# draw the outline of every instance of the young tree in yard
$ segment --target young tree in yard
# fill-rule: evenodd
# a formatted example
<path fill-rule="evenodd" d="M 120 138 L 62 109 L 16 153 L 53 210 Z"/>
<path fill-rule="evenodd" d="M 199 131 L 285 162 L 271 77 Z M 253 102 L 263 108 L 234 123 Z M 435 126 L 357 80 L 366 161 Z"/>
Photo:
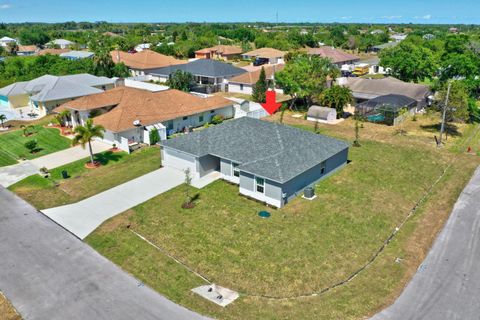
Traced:
<path fill-rule="evenodd" d="M 401 135 L 405 135 L 406 133 L 405 129 L 404 128 L 404 123 L 407 119 L 408 113 L 408 109 L 404 107 L 405 108 L 401 108 L 398 112 L 398 116 L 402 118 L 402 119 L 399 125 L 399 130 L 396 132 Z"/>
<path fill-rule="evenodd" d="M 150 145 L 154 145 L 158 143 L 160 140 L 160 136 L 157 128 L 153 128 L 149 133 L 150 143 Z"/>
<path fill-rule="evenodd" d="M 360 121 L 357 117 L 355 120 L 355 139 L 353 143 L 353 146 L 356 147 L 360 147 L 361 145 L 359 139 L 359 134 L 360 128 L 359 121 Z"/>
<path fill-rule="evenodd" d="M 24 145 L 29 151 L 30 153 L 34 153 L 37 148 L 38 144 L 36 140 L 29 140 L 31 141 L 27 141 Z"/>
<path fill-rule="evenodd" d="M 4 114 L 0 114 L 0 120 L 2 128 L 4 128 L 4 121 L 8 120 L 7 119 L 7 118 Z"/>
<path fill-rule="evenodd" d="M 353 96 L 351 90 L 347 87 L 335 85 L 328 89 L 327 89 L 321 94 L 320 99 L 321 103 L 325 106 L 336 109 L 337 113 L 337 119 L 339 119 L 343 114 L 344 107 L 353 101 Z"/>
<path fill-rule="evenodd" d="M 194 81 L 193 75 L 191 73 L 180 70 L 178 70 L 171 74 L 169 80 L 168 78 L 167 84 L 170 88 L 180 90 L 185 92 L 189 92 L 192 88 L 192 84 Z"/>
<path fill-rule="evenodd" d="M 291 96 L 292 100 L 290 108 L 292 108 L 297 99 L 303 99 L 308 107 L 312 105 L 314 98 L 319 97 L 322 92 L 326 89 L 327 78 L 336 78 L 339 73 L 338 68 L 328 59 L 317 56 L 310 56 L 306 54 L 297 54 L 292 56 L 290 60 L 286 63 L 285 68 L 281 71 L 276 73 L 276 82 L 279 87 L 283 89 L 284 93 Z"/>
<path fill-rule="evenodd" d="M 193 205 L 192 198 L 189 192 L 192 180 L 190 168 L 188 168 L 184 170 L 185 178 L 185 193 L 186 201 L 182 204 L 182 208 L 193 208 Z"/>
<path fill-rule="evenodd" d="M 266 74 L 263 65 L 260 71 L 260 72 L 258 81 L 255 84 L 252 89 L 252 99 L 256 102 L 264 103 L 266 100 L 266 92 L 268 88 L 268 84 L 266 78 Z"/>
<path fill-rule="evenodd" d="M 91 140 L 96 137 L 103 138 L 103 132 L 106 130 L 100 125 L 94 125 L 92 119 L 87 119 L 85 126 L 79 126 L 75 127 L 74 131 L 75 135 L 72 142 L 74 144 L 80 143 L 85 150 L 85 146 L 88 145 L 90 157 L 91 164 L 94 165 L 95 163 L 91 144 Z"/>

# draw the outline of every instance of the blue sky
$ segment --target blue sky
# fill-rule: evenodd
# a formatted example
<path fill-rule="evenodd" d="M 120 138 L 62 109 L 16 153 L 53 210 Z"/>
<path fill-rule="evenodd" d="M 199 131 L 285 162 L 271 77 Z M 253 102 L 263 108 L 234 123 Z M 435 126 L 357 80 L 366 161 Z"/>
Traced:
<path fill-rule="evenodd" d="M 279 22 L 354 22 L 377 23 L 455 23 L 480 24 L 480 0 L 404 0 L 400 1 L 348 0 L 337 1 L 333 0 L 281 0 L 273 1 L 253 0 L 207 1 L 191 0 L 76 0 L 0 0 L 0 22 L 49 22 L 78 21 L 143 22 L 182 22 L 189 21 L 202 22 L 261 21 L 274 22 L 278 11 Z"/>

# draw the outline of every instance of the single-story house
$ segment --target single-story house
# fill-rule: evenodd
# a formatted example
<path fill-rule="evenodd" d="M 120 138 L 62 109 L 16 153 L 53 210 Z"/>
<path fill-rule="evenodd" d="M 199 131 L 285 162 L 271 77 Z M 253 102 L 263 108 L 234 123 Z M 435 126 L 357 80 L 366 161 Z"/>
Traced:
<path fill-rule="evenodd" d="M 39 50 L 39 48 L 35 45 L 29 45 L 23 46 L 25 45 L 19 45 L 16 54 L 19 56 L 30 56 L 36 54 Z"/>
<path fill-rule="evenodd" d="M 17 40 L 6 36 L 5 36 L 1 38 L 0 39 L 0 46 L 4 47 L 8 47 L 9 43 L 13 43 L 17 44 L 18 42 Z"/>
<path fill-rule="evenodd" d="M 42 49 L 38 51 L 36 55 L 40 56 L 49 54 L 52 55 L 59 55 L 63 53 L 66 53 L 72 51 L 69 49 L 63 49 L 45 48 L 47 49 Z"/>
<path fill-rule="evenodd" d="M 228 92 L 251 94 L 253 93 L 253 87 L 259 79 L 261 68 L 254 71 L 247 72 L 237 76 L 228 79 Z M 276 65 L 267 65 L 263 66 L 264 68 L 267 81 L 274 84 L 275 73 L 284 69 L 285 64 L 278 64 Z M 283 90 L 278 88 L 274 89 L 279 93 L 283 93 Z"/>
<path fill-rule="evenodd" d="M 195 52 L 195 58 L 200 59 L 215 59 L 228 60 L 232 60 L 239 57 L 243 51 L 241 47 L 228 45 L 218 45 L 216 46 L 202 49 Z"/>
<path fill-rule="evenodd" d="M 364 117 L 370 122 L 383 123 L 389 125 L 396 125 L 400 123 L 404 120 L 404 116 L 400 114 L 401 109 L 405 108 L 409 114 L 414 114 L 416 110 L 417 104 L 416 100 L 406 96 L 394 94 L 390 94 L 388 95 L 380 96 L 360 104 L 356 106 L 356 113 Z"/>
<path fill-rule="evenodd" d="M 150 70 L 152 70 L 169 66 L 183 64 L 187 62 L 185 61 L 176 59 L 176 58 L 158 53 L 147 49 L 140 52 L 132 53 L 116 50 L 110 52 L 112 59 L 114 63 L 124 63 L 130 70 L 133 76 L 142 76 L 148 74 Z"/>
<path fill-rule="evenodd" d="M 234 109 L 235 107 L 235 113 L 234 117 L 237 118 L 246 117 L 250 117 L 258 119 L 269 116 L 269 113 L 263 108 L 261 104 L 240 98 L 228 97 L 227 99 L 231 100 L 231 101 L 235 102 Z"/>
<path fill-rule="evenodd" d="M 93 58 L 94 54 L 93 52 L 85 51 L 67 51 L 69 52 L 61 53 L 60 52 L 60 57 L 67 58 L 65 59 L 72 60 L 78 60 L 82 59 Z"/>
<path fill-rule="evenodd" d="M 161 140 L 165 140 L 169 136 L 177 132 L 184 132 L 210 122 L 215 115 L 220 115 L 225 119 L 234 118 L 234 102 L 218 96 L 204 98 L 177 90 L 172 89 L 155 92 L 129 87 L 119 87 L 102 93 L 87 96 L 76 100 L 67 102 L 53 111 L 60 112 L 64 110 L 70 110 L 71 117 L 67 122 L 73 127 L 84 124 L 88 118 L 93 117 L 95 124 L 101 125 L 105 128 L 104 141 L 111 144 L 115 144 L 123 150 L 127 151 L 142 143 L 150 143 L 150 132 L 153 128 L 157 128 Z"/>
<path fill-rule="evenodd" d="M 152 80 L 163 82 L 166 82 L 172 74 L 179 70 L 190 73 L 194 76 L 194 80 L 198 87 L 192 90 L 207 93 L 221 91 L 225 91 L 225 87 L 227 83 L 227 80 L 233 77 L 247 72 L 246 70 L 234 66 L 228 63 L 210 59 L 198 59 L 185 64 L 174 65 L 152 70 L 149 70 L 148 74 Z"/>
<path fill-rule="evenodd" d="M 382 96 L 393 94 L 406 96 L 417 101 L 417 111 L 423 109 L 430 101 L 431 91 L 429 87 L 425 85 L 404 82 L 398 79 L 390 77 L 379 79 L 355 78 L 340 78 L 337 80 L 339 85 L 347 86 L 352 92 L 354 98 L 357 104 Z"/>
<path fill-rule="evenodd" d="M 317 55 L 321 57 L 330 59 L 332 63 L 340 67 L 346 64 L 353 64 L 360 61 L 360 57 L 348 53 L 336 48 L 328 46 L 322 46 L 318 48 L 307 48 L 306 50 L 308 55 Z"/>
<path fill-rule="evenodd" d="M 347 162 L 349 146 L 346 142 L 274 122 L 269 122 L 248 117 L 243 117 L 183 136 L 161 142 L 162 165 L 182 170 L 190 169 L 193 178 L 201 178 L 213 172 L 219 172 L 223 179 L 239 185 L 240 194 L 266 203 L 276 207 L 282 207 L 299 194 L 307 187 L 313 185 L 344 166 Z"/>
<path fill-rule="evenodd" d="M 64 39 L 55 39 L 48 43 L 47 46 L 52 47 L 57 47 L 60 49 L 67 49 L 71 47 L 71 46 L 75 44 L 74 42 Z"/>
<path fill-rule="evenodd" d="M 139 52 L 145 50 L 150 49 L 152 45 L 151 43 L 141 43 L 134 47 L 135 51 Z"/>
<path fill-rule="evenodd" d="M 251 51 L 242 54 L 242 58 L 251 60 L 256 59 L 264 59 L 268 60 L 268 64 L 284 64 L 284 57 L 286 53 L 286 52 L 282 51 L 272 48 L 262 48 Z"/>
<path fill-rule="evenodd" d="M 17 82 L 0 89 L 0 104 L 7 106 L 14 112 L 21 116 L 28 113 L 34 113 L 39 116 L 43 116 L 49 113 L 56 107 L 70 100 L 89 95 L 99 93 L 111 88 L 115 87 L 116 80 L 104 77 L 99 77 L 88 74 L 75 74 L 77 75 L 59 76 L 46 75 L 29 81 Z"/>
<path fill-rule="evenodd" d="M 395 47 L 399 45 L 401 43 L 399 42 L 389 42 L 387 43 L 386 43 L 374 46 L 371 49 L 372 52 L 379 52 L 383 50 Z"/>
<path fill-rule="evenodd" d="M 397 42 L 400 42 L 406 39 L 408 35 L 409 34 L 405 34 L 397 33 L 399 34 L 394 34 L 390 35 L 390 38 Z"/>
<path fill-rule="evenodd" d="M 307 120 L 311 121 L 315 121 L 325 123 L 329 123 L 334 122 L 337 118 L 337 114 L 336 109 L 332 108 L 313 105 L 308 109 L 307 116 Z"/>

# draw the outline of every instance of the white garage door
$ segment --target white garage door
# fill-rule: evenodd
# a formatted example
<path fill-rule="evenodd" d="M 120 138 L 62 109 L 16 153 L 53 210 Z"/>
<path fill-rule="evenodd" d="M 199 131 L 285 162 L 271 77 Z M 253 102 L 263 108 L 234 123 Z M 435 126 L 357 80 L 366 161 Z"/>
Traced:
<path fill-rule="evenodd" d="M 197 172 L 196 167 L 196 161 L 195 157 L 179 152 L 174 150 L 164 149 L 164 154 L 163 165 L 175 168 L 183 171 L 190 167 L 191 175 L 195 176 Z"/>

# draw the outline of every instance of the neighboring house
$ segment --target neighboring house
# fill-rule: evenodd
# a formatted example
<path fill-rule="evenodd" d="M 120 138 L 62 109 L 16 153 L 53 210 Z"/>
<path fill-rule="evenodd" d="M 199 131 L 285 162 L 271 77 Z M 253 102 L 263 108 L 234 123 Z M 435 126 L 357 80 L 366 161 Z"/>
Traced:
<path fill-rule="evenodd" d="M 459 29 L 455 27 L 451 27 L 450 29 L 449 27 L 449 32 L 454 34 L 458 34 L 459 33 Z"/>
<path fill-rule="evenodd" d="M 383 50 L 395 47 L 398 45 L 399 45 L 400 42 L 390 42 L 379 45 L 373 46 L 371 49 L 372 52 L 379 52 Z"/>
<path fill-rule="evenodd" d="M 70 100 L 85 96 L 102 92 L 115 86 L 115 80 L 104 77 L 98 77 L 88 74 L 76 74 L 78 75 L 58 76 L 46 75 L 30 81 L 18 82 L 0 89 L 0 104 L 7 106 L 13 111 L 21 115 L 24 113 L 34 113 L 43 116 L 49 113 L 56 107 Z"/>
<path fill-rule="evenodd" d="M 135 51 L 140 52 L 144 50 L 150 49 L 151 45 L 150 43 L 143 43 L 138 45 L 134 47 Z"/>
<path fill-rule="evenodd" d="M 397 33 L 399 34 L 394 34 L 390 35 L 390 38 L 397 42 L 400 42 L 406 39 L 408 35 L 407 34 L 403 34 Z"/>
<path fill-rule="evenodd" d="M 112 59 L 114 63 L 123 63 L 129 68 L 132 75 L 135 76 L 145 75 L 149 73 L 150 70 L 161 68 L 173 65 L 177 65 L 186 63 L 186 61 L 180 60 L 173 57 L 164 55 L 150 50 L 144 50 L 140 52 L 135 53 L 131 53 L 115 50 L 110 52 Z"/>
<path fill-rule="evenodd" d="M 385 33 L 383 30 L 379 29 L 376 29 L 372 31 L 371 30 L 370 34 L 375 35 L 379 35 Z"/>
<path fill-rule="evenodd" d="M 43 49 L 38 51 L 36 55 L 40 56 L 49 54 L 52 55 L 58 55 L 72 51 L 69 49 L 60 49 L 46 48 L 48 49 Z"/>
<path fill-rule="evenodd" d="M 202 49 L 195 52 L 195 58 L 200 59 L 210 59 L 231 60 L 240 57 L 243 50 L 239 46 L 221 45 L 216 46 Z"/>
<path fill-rule="evenodd" d="M 71 41 L 64 39 L 55 39 L 48 43 L 48 46 L 57 47 L 61 49 L 67 49 L 74 45 L 75 43 Z"/>
<path fill-rule="evenodd" d="M 253 87 L 259 79 L 261 68 L 259 69 L 236 76 L 228 80 L 228 92 L 249 94 L 253 94 Z M 269 85 L 274 83 L 275 73 L 284 69 L 285 64 L 278 64 L 276 65 L 267 65 L 263 66 L 265 71 L 266 78 L 269 83 Z M 283 90 L 277 88 L 274 90 L 279 93 L 283 93 Z"/>
<path fill-rule="evenodd" d="M 422 36 L 423 39 L 429 41 L 433 40 L 434 38 L 435 40 L 435 35 L 428 33 L 430 34 L 426 34 Z"/>
<path fill-rule="evenodd" d="M 240 194 L 266 203 L 276 207 L 282 207 L 309 186 L 313 185 L 347 164 L 349 146 L 346 142 L 292 127 L 273 122 L 269 122 L 248 117 L 243 117 L 183 136 L 161 142 L 162 165 L 182 170 L 189 168 L 194 178 L 201 178 L 213 172 L 219 172 L 224 180 L 238 184 Z"/>
<path fill-rule="evenodd" d="M 114 37 L 121 37 L 123 36 L 112 32 L 106 31 L 108 32 L 104 32 L 103 35 L 105 36 L 112 37 L 116 38 Z"/>
<path fill-rule="evenodd" d="M 371 122 L 382 123 L 389 125 L 396 125 L 402 122 L 404 118 L 400 111 L 405 108 L 409 114 L 414 114 L 417 109 L 417 101 L 407 96 L 394 94 L 390 94 L 388 95 L 380 96 L 362 103 L 356 106 L 356 113 L 362 116 Z"/>
<path fill-rule="evenodd" d="M 359 57 L 345 52 L 341 50 L 328 46 L 324 46 L 317 48 L 306 48 L 308 55 L 317 55 L 321 57 L 327 58 L 331 60 L 331 62 L 339 67 L 346 64 L 353 64 L 361 60 Z"/>
<path fill-rule="evenodd" d="M 249 60 L 258 59 L 263 59 L 268 60 L 268 64 L 283 64 L 284 62 L 284 57 L 286 53 L 286 52 L 271 48 L 261 48 L 245 53 L 243 53 L 242 56 L 245 59 L 251 59 Z"/>
<path fill-rule="evenodd" d="M 4 47 L 4 48 L 9 46 L 10 43 L 14 44 L 18 44 L 18 41 L 15 39 L 8 37 L 5 36 L 5 37 L 0 38 L 0 46 Z"/>
<path fill-rule="evenodd" d="M 221 91 L 225 91 L 228 79 L 247 72 L 246 70 L 230 65 L 232 64 L 210 59 L 198 59 L 185 64 L 175 65 L 157 69 L 149 70 L 149 75 L 152 80 L 163 82 L 166 82 L 172 74 L 179 70 L 191 73 L 194 77 L 197 87 L 193 89 L 195 91 L 209 93 Z"/>
<path fill-rule="evenodd" d="M 404 82 L 392 77 L 387 77 L 380 79 L 352 78 L 339 78 L 338 83 L 349 88 L 352 92 L 352 94 L 357 104 L 382 96 L 393 94 L 405 96 L 414 99 L 417 103 L 417 111 L 422 109 L 429 103 L 431 92 L 430 88 L 425 85 Z"/>
<path fill-rule="evenodd" d="M 315 121 L 325 123 L 330 123 L 334 122 L 337 118 L 337 114 L 336 109 L 332 108 L 313 105 L 308 109 L 307 116 L 307 120 L 311 121 Z"/>
<path fill-rule="evenodd" d="M 180 91 L 172 89 L 155 92 L 128 87 L 119 87 L 102 93 L 88 96 L 68 102 L 55 109 L 54 112 L 59 112 L 63 110 L 70 110 L 71 118 L 69 122 L 71 126 L 83 125 L 89 117 L 94 117 L 94 123 L 105 127 L 104 141 L 111 144 L 115 144 L 123 150 L 128 151 L 141 143 L 150 143 L 149 133 L 153 128 L 157 129 L 162 140 L 175 133 L 198 127 L 210 122 L 215 115 L 220 115 L 226 119 L 234 117 L 234 102 L 218 96 L 204 98 Z"/>
<path fill-rule="evenodd" d="M 94 54 L 93 52 L 85 51 L 71 51 L 63 53 L 62 54 L 61 52 L 60 57 L 65 58 L 69 60 L 77 60 L 89 58 L 93 58 Z"/>
<path fill-rule="evenodd" d="M 35 45 L 30 45 L 22 46 L 24 45 L 19 45 L 16 54 L 19 56 L 28 56 L 35 55 L 39 50 L 39 48 Z"/>

